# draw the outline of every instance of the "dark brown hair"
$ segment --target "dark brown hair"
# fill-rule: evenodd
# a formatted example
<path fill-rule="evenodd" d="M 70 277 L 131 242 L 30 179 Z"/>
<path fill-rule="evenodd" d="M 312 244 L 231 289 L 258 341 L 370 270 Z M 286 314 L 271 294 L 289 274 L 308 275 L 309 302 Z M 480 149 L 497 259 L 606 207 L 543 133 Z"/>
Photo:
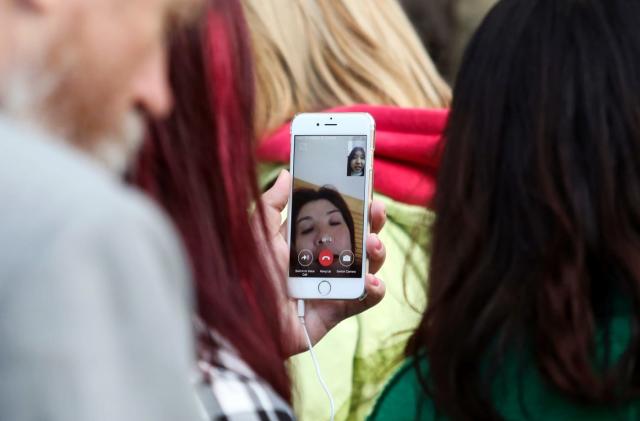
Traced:
<path fill-rule="evenodd" d="M 427 310 L 409 345 L 407 353 L 429 361 L 428 378 L 423 379 L 424 390 L 432 395 L 439 411 L 455 419 L 500 419 L 491 395 L 492 376 L 501 368 L 508 353 L 531 352 L 544 379 L 564 396 L 585 404 L 613 404 L 639 396 L 640 294 L 640 59 L 640 0 L 503 0 L 494 8 L 472 40 L 457 80 L 437 187 Z M 621 358 L 611 358 L 611 320 L 615 312 L 628 316 L 632 334 Z M 605 346 L 602 360 L 596 357 L 598 346 Z"/>
<path fill-rule="evenodd" d="M 399 0 L 402 6 L 420 38 L 440 72 L 450 81 L 453 75 L 453 55 L 456 45 L 456 36 L 459 31 L 458 24 L 456 20 L 456 10 L 459 6 L 459 0 Z"/>

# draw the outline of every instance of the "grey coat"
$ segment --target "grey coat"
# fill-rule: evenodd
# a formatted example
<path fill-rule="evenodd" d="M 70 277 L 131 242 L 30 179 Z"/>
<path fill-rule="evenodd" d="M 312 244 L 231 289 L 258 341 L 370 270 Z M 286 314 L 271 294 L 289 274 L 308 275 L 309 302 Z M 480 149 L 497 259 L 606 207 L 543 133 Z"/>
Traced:
<path fill-rule="evenodd" d="M 194 365 L 190 318 L 189 275 L 182 250 L 174 232 L 164 215 L 142 196 L 127 188 L 100 166 L 74 149 L 34 131 L 14 125 L 0 116 L 0 421 L 176 421 L 200 419 L 189 378 Z"/>

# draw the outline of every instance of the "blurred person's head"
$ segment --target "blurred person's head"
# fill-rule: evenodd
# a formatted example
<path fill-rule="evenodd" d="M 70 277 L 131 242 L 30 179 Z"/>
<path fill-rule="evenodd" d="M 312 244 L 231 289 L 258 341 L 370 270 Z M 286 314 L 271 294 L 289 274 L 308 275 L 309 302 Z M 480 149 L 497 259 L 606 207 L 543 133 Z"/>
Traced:
<path fill-rule="evenodd" d="M 347 174 L 348 176 L 355 175 L 364 175 L 364 171 L 366 162 L 366 154 L 364 148 L 360 147 L 353 148 L 348 157 L 348 163 Z"/>
<path fill-rule="evenodd" d="M 8 7 L 6 18 L 12 22 L 14 53 L 4 72 L 0 86 L 0 106 L 3 112 L 36 125 L 96 156 L 108 165 L 120 171 L 135 150 L 142 134 L 141 114 L 146 113 L 159 117 L 165 115 L 171 107 L 171 98 L 166 81 L 165 35 L 172 23 L 195 6 L 196 0 L 20 0 L 4 0 Z"/>
<path fill-rule="evenodd" d="M 316 1 L 294 0 L 284 8 L 280 0 L 241 0 L 245 7 L 251 35 L 256 66 L 256 83 L 257 89 L 256 124 L 257 134 L 261 136 L 278 127 L 299 112 L 317 111 L 337 106 L 354 104 L 391 105 L 406 107 L 447 107 L 450 99 L 449 88 L 440 76 L 396 0 L 380 0 L 372 4 L 370 0 L 320 0 Z"/>
<path fill-rule="evenodd" d="M 447 81 L 452 82 L 455 78 L 462 56 L 471 36 L 491 7 L 495 4 L 497 0 L 399 0 L 402 5 L 424 45 L 426 45 L 437 67 L 445 77 Z"/>
<path fill-rule="evenodd" d="M 338 191 L 329 187 L 322 187 L 316 190 L 305 188 L 297 189 L 293 192 L 291 216 L 292 226 L 292 249 L 295 250 L 296 255 L 303 250 L 310 250 L 315 258 L 324 249 L 330 249 L 335 256 L 339 256 L 343 251 L 348 250 L 355 253 L 355 237 L 353 217 L 345 201 Z M 298 261 L 292 257 L 291 262 Z"/>
<path fill-rule="evenodd" d="M 430 374 L 423 384 L 441 412 L 454 419 L 500 419 L 491 402 L 492 379 L 510 354 L 531 353 L 546 382 L 567 397 L 586 404 L 613 403 L 637 397 L 640 390 L 640 264 L 640 65 L 639 0 L 503 0 L 493 9 L 471 41 L 456 83 L 437 188 L 427 311 L 409 346 L 409 353 L 428 356 Z M 612 338 L 608 334 L 614 312 L 628 315 L 631 333 L 626 348 L 612 355 Z M 600 339 L 604 345 L 604 358 L 595 351 Z"/>
<path fill-rule="evenodd" d="M 401 4 L 423 44 L 427 49 L 438 69 L 448 81 L 452 81 L 453 71 L 452 64 L 457 32 L 457 23 L 455 13 L 458 0 L 399 0 Z"/>
<path fill-rule="evenodd" d="M 286 400 L 291 398 L 290 383 L 285 363 L 286 353 L 280 317 L 283 305 L 280 298 L 287 296 L 265 258 L 266 251 L 260 246 L 249 219 L 249 211 L 256 203 L 257 213 L 261 215 L 260 189 L 257 184 L 252 117 L 254 103 L 252 58 L 242 7 L 237 0 L 209 0 L 207 13 L 198 24 L 175 33 L 171 38 L 169 61 L 170 84 L 174 99 L 174 108 L 167 119 L 152 122 L 150 136 L 143 148 L 134 176 L 135 182 L 146 191 L 168 212 L 179 229 L 187 248 L 194 272 L 199 317 L 207 327 L 229 341 L 245 362 Z M 203 335 L 200 342 L 204 357 L 216 360 L 221 344 L 213 337 Z"/>

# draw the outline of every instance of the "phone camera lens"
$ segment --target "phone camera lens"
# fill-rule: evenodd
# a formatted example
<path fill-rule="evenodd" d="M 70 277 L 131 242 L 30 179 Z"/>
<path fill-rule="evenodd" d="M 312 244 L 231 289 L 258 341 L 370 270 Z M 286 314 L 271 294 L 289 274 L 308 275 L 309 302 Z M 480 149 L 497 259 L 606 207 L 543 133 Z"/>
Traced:
<path fill-rule="evenodd" d="M 319 123 L 317 123 L 316 126 L 319 126 Z"/>

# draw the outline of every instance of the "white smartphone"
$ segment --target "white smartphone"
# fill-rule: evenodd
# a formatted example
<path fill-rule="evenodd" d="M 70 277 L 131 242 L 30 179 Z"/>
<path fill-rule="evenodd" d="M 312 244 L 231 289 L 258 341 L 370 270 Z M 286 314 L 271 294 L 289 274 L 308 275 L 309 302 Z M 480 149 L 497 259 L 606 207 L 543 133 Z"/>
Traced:
<path fill-rule="evenodd" d="M 290 297 L 302 299 L 356 299 L 364 295 L 365 281 L 368 265 L 366 255 L 366 241 L 369 230 L 369 208 L 371 199 L 375 134 L 375 121 L 369 113 L 306 113 L 295 116 L 291 126 L 291 153 L 290 164 L 293 180 L 289 203 L 288 224 L 290 255 L 288 290 Z"/>

